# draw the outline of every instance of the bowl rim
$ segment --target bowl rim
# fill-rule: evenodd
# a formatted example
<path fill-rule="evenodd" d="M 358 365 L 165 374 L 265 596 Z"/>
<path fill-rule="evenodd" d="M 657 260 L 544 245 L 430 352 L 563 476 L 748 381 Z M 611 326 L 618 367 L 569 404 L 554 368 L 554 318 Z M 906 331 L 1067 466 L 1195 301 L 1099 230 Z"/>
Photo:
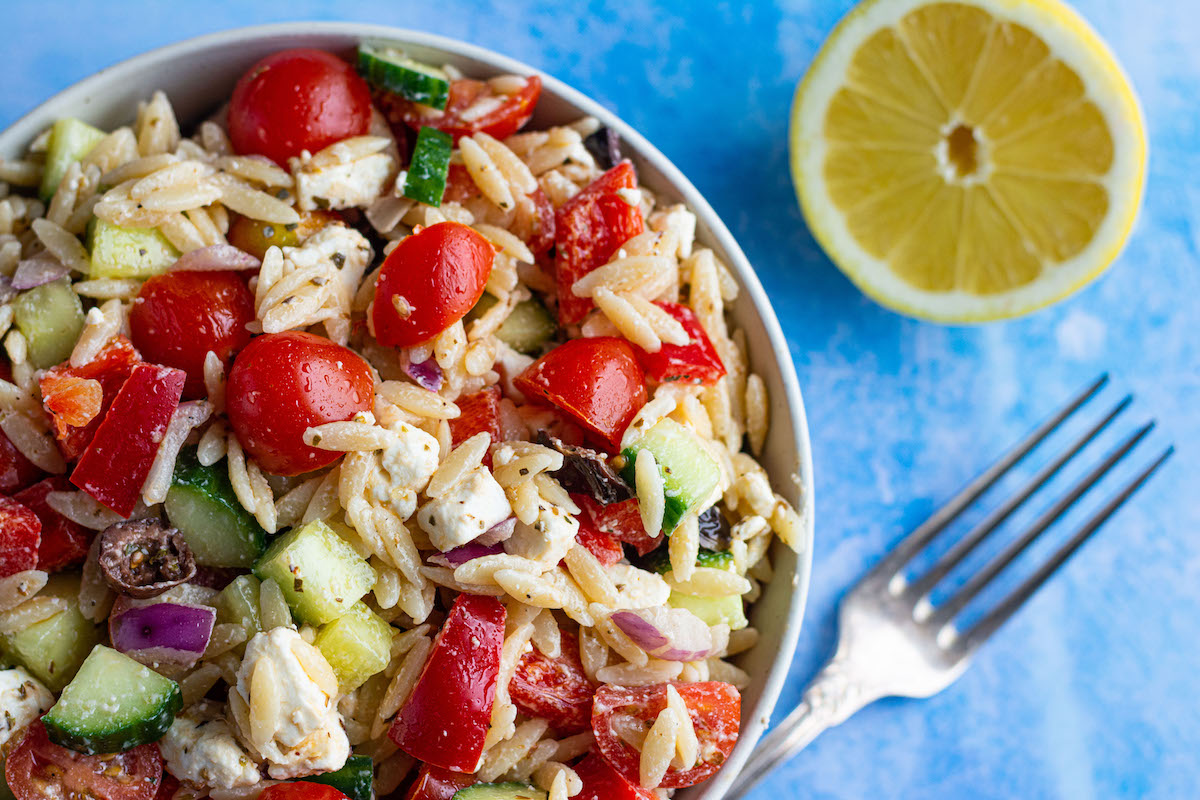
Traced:
<path fill-rule="evenodd" d="M 482 62 L 504 72 L 540 76 L 545 90 L 617 131 L 623 141 L 658 172 L 702 222 L 750 301 L 764 328 L 793 428 L 802 536 L 791 581 L 792 589 L 778 649 L 761 689 L 755 716 L 744 717 L 738 744 L 724 767 L 714 778 L 695 788 L 701 791 L 696 800 L 721 798 L 738 773 L 766 728 L 790 669 L 800 632 L 810 583 L 814 534 L 814 486 L 811 447 L 805 408 L 791 353 L 771 303 L 743 251 L 718 214 L 684 174 L 638 131 L 596 101 L 545 71 L 479 45 L 428 32 L 366 22 L 344 21 L 292 21 L 233 28 L 191 37 L 149 50 L 100 69 L 42 101 L 0 132 L 0 149 L 14 141 L 24 146 L 41 132 L 45 107 L 77 98 L 83 104 L 99 89 L 126 76 L 136 76 L 151 66 L 217 47 L 248 44 L 264 38 L 333 36 L 389 39 Z"/>

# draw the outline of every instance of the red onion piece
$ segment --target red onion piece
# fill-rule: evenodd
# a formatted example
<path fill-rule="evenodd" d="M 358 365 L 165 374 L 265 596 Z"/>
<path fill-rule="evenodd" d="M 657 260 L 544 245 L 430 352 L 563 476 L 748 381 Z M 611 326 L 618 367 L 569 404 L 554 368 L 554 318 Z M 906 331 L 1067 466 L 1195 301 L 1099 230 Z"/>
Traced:
<path fill-rule="evenodd" d="M 476 542 L 471 542 L 443 553 L 439 553 L 429 557 L 429 563 L 453 569 L 468 561 L 485 556 L 501 554 L 504 550 L 499 544 L 491 545 L 482 545 Z"/>
<path fill-rule="evenodd" d="M 440 367 L 433 357 L 423 362 L 409 363 L 404 368 L 404 372 L 420 386 L 430 391 L 439 391 L 443 384 L 443 374 Z"/>
<path fill-rule="evenodd" d="M 497 524 L 476 538 L 473 543 L 486 546 L 498 545 L 511 538 L 515 530 L 516 517 L 509 517 L 509 518 Z"/>
<path fill-rule="evenodd" d="M 12 284 L 12 280 L 8 276 L 0 275 L 0 303 L 5 303 L 12 299 L 16 296 L 17 292 Z"/>
<path fill-rule="evenodd" d="M 18 291 L 23 291 L 34 288 L 59 279 L 69 274 L 70 270 L 56 258 L 48 253 L 41 253 L 28 259 L 20 260 L 11 280 L 12 288 Z"/>
<path fill-rule="evenodd" d="M 182 256 L 170 267 L 169 271 L 218 271 L 231 270 L 235 271 L 257 269 L 261 267 L 261 260 L 231 245 L 225 244 L 217 244 L 190 251 Z"/>
<path fill-rule="evenodd" d="M 217 613 L 212 608 L 168 603 L 157 603 L 151 605 L 132 608 L 112 618 L 110 626 L 113 645 L 118 651 L 128 654 L 143 663 L 152 662 L 186 664 L 195 663 L 207 648 Z"/>
<path fill-rule="evenodd" d="M 647 609 L 615 611 L 610 618 L 632 641 L 652 656 L 667 661 L 690 662 L 704 659 L 722 650 L 728 645 L 729 626 L 721 625 L 710 628 L 700 619 L 685 609 L 659 607 Z"/>

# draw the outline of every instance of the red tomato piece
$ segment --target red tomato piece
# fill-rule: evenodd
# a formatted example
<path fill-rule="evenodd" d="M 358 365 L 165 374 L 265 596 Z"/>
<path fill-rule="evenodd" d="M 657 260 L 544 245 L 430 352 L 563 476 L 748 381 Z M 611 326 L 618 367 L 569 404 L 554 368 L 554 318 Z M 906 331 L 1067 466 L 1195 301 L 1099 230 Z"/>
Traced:
<path fill-rule="evenodd" d="M 594 306 L 590 298 L 576 297 L 571 288 L 576 281 L 609 261 L 613 254 L 629 239 L 643 232 L 644 224 L 640 209 L 627 203 L 618 190 L 637 188 L 637 179 L 630 161 L 623 161 L 599 177 L 557 210 L 555 222 L 556 271 L 559 323 L 564 326 L 579 323 Z"/>
<path fill-rule="evenodd" d="M 448 771 L 423 762 L 414 782 L 403 800 L 452 800 L 456 792 L 473 785 L 477 782 L 473 775 Z"/>
<path fill-rule="evenodd" d="M 44 474 L 41 469 L 27 459 L 0 429 L 0 493 L 10 493 L 30 485 L 35 482 Z"/>
<path fill-rule="evenodd" d="M 465 773 L 474 772 L 478 766 L 491 717 L 500 665 L 506 614 L 504 606 L 493 597 L 461 594 L 455 601 L 448 617 L 438 634 L 429 657 L 407 701 L 397 714 L 388 732 L 389 737 L 399 748 L 415 758 L 446 770 Z"/>
<path fill-rule="evenodd" d="M 376 339 L 383 346 L 411 346 L 431 338 L 464 317 L 482 296 L 493 264 L 496 249 L 483 236 L 467 226 L 456 222 L 443 222 L 431 226 L 403 240 L 386 258 L 381 268 L 371 313 Z"/>
<path fill-rule="evenodd" d="M 143 363 L 134 366 L 71 475 L 71 482 L 102 504 L 124 517 L 128 517 L 135 507 L 169 421 L 178 405 L 186 378 L 183 370 Z"/>
<path fill-rule="evenodd" d="M 176 792 L 180 787 L 180 782 L 172 775 L 168 772 L 164 771 L 160 782 L 158 791 L 154 800 L 173 800 Z"/>
<path fill-rule="evenodd" d="M 600 436 L 611 450 L 619 448 L 621 436 L 638 411 L 646 402 L 644 374 L 636 359 L 632 346 L 625 340 L 613 337 L 571 339 L 555 348 L 528 367 L 513 383 L 529 399 L 542 398 L 574 416 L 586 427 Z"/>
<path fill-rule="evenodd" d="M 14 495 L 13 499 L 17 500 L 35 513 L 41 522 L 41 535 L 38 550 L 37 568 L 47 572 L 55 572 L 84 562 L 94 534 L 92 531 L 66 518 L 50 507 L 45 498 L 52 491 L 68 491 L 72 489 L 69 480 L 62 476 L 55 476 L 41 481 Z"/>
<path fill-rule="evenodd" d="M 555 222 L 556 212 L 550 200 L 540 187 L 529 196 L 534 205 L 535 213 L 531 229 L 523 238 L 533 254 L 537 256 L 545 254 L 554 246 L 556 229 Z"/>
<path fill-rule="evenodd" d="M 206 397 L 203 367 L 207 352 L 214 351 L 227 369 L 237 351 L 248 344 L 251 337 L 245 325 L 255 319 L 254 298 L 242 277 L 232 271 L 176 271 L 152 277 L 143 284 L 132 306 L 129 319 L 132 342 L 147 360 L 183 370 L 188 374 L 183 396 L 190 399 Z"/>
<path fill-rule="evenodd" d="M 62 373 L 56 374 L 47 373 L 40 382 L 44 407 L 58 423 L 72 427 L 84 427 L 99 415 L 103 399 L 103 389 L 99 381 Z"/>
<path fill-rule="evenodd" d="M 534 648 L 524 654 L 519 662 L 509 686 L 510 695 L 517 708 L 525 715 L 547 720 L 559 735 L 570 735 L 588 730 L 591 716 L 592 697 L 597 687 L 588 679 L 581 662 L 578 639 L 573 633 L 561 631 L 561 655 L 557 658 L 550 658 Z"/>
<path fill-rule="evenodd" d="M 488 432 L 493 443 L 501 441 L 500 411 L 501 389 L 497 386 L 492 386 L 456 401 L 461 413 L 457 418 L 448 420 L 453 446 L 456 446 L 467 439 L 481 432 Z"/>
<path fill-rule="evenodd" d="M 371 109 L 370 88 L 350 65 L 328 52 L 314 49 L 292 49 L 275 53 L 259 61 L 239 79 L 230 100 L 228 124 L 231 143 L 238 154 L 261 154 L 286 167 L 288 158 L 299 155 L 304 150 L 314 153 L 335 142 L 369 132 Z"/>
<path fill-rule="evenodd" d="M 591 496 L 572 493 L 571 497 L 581 509 L 581 514 L 577 517 L 579 529 L 576 539 L 582 545 L 605 566 L 611 566 L 619 562 L 624 556 L 620 540 L 609 532 L 601 531 L 595 522 L 596 514 L 603 508 Z"/>
<path fill-rule="evenodd" d="M 330 422 L 350 420 L 356 413 L 371 410 L 374 400 L 372 373 L 366 361 L 353 351 L 324 338 L 305 332 L 286 332 L 257 337 L 237 355 L 229 375 L 227 386 L 227 415 L 241 445 L 266 472 L 279 475 L 296 475 L 329 465 L 340 457 L 340 453 L 308 446 L 302 441 L 306 428 Z"/>
<path fill-rule="evenodd" d="M 583 784 L 581 793 L 574 796 L 573 800 L 656 800 L 656 795 L 650 790 L 642 789 L 638 783 L 629 781 L 612 767 L 601 757 L 594 753 L 590 753 L 577 764 L 573 768 Z"/>
<path fill-rule="evenodd" d="M 35 512 L 30 508 L 16 499 L 0 496 L 0 578 L 8 576 L 37 567 L 42 524 Z"/>
<path fill-rule="evenodd" d="M 639 359 L 647 375 L 659 382 L 678 381 L 699 384 L 713 384 L 727 373 L 714 346 L 691 308 L 678 303 L 658 302 L 657 305 L 681 323 L 689 338 L 689 344 L 681 346 L 664 343 L 658 352 L 650 353 L 636 347 Z"/>
<path fill-rule="evenodd" d="M 674 683 L 688 710 L 699 741 L 700 761 L 690 770 L 669 769 L 660 786 L 664 788 L 678 788 L 694 785 L 714 775 L 731 752 L 737 740 L 740 727 L 740 693 L 731 684 L 715 682 Z M 666 683 L 646 687 L 632 688 L 604 685 L 596 693 L 593 704 L 592 725 L 598 751 L 615 770 L 631 781 L 639 781 L 640 752 L 623 740 L 617 732 L 621 726 L 638 725 L 648 729 L 666 706 Z"/>
<path fill-rule="evenodd" d="M 445 189 L 442 200 L 444 202 L 453 202 L 460 203 L 481 193 L 477 186 L 476 186 L 467 169 L 464 165 L 451 163 L 449 167 Z"/>
<path fill-rule="evenodd" d="M 542 89 L 541 78 L 535 75 L 527 78 L 524 86 L 514 94 L 507 95 L 500 106 L 480 116 L 463 116 L 478 103 L 492 103 L 498 97 L 504 97 L 492 89 L 489 84 L 477 80 L 460 79 L 452 81 L 446 108 L 433 114 L 427 107 L 422 107 L 395 94 L 385 93 L 380 98 L 380 108 L 391 121 L 400 120 L 415 131 L 424 126 L 432 127 L 450 134 L 456 143 L 460 137 L 482 132 L 502 140 L 515 133 L 530 119 Z"/>
<path fill-rule="evenodd" d="M 331 786 L 301 781 L 297 782 L 275 784 L 264 789 L 258 796 L 260 800 L 349 800 L 347 796 L 339 790 Z"/>
<path fill-rule="evenodd" d="M 129 340 L 117 335 L 91 362 L 79 367 L 72 367 L 66 362 L 53 367 L 44 374 L 40 382 L 43 396 L 52 395 L 58 377 L 66 376 L 86 380 L 96 380 L 100 385 L 102 394 L 100 411 L 84 426 L 75 426 L 60 418 L 51 411 L 53 429 L 61 451 L 68 460 L 77 459 L 91 441 L 105 415 L 136 364 L 142 359 Z"/>
<path fill-rule="evenodd" d="M 157 744 L 145 744 L 117 754 L 88 756 L 50 742 L 42 722 L 38 720 L 32 723 L 18 746 L 8 757 L 5 766 L 6 782 L 17 800 L 152 800 L 158 791 L 163 772 L 163 762 Z"/>
<path fill-rule="evenodd" d="M 640 555 L 645 555 L 659 547 L 666 540 L 661 534 L 655 537 L 650 536 L 645 532 L 637 499 L 633 498 L 621 502 L 602 506 L 593 514 L 597 530 L 611 535 L 620 541 L 633 546 Z"/>

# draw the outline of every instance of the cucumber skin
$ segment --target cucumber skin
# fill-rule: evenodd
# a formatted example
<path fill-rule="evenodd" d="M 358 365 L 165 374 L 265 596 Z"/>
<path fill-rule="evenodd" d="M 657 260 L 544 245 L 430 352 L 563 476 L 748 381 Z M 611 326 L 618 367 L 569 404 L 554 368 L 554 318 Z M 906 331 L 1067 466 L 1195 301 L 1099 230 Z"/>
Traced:
<path fill-rule="evenodd" d="M 642 449 L 650 449 L 653 454 L 663 476 L 665 503 L 662 531 L 669 536 L 685 514 L 692 510 L 699 510 L 699 505 L 708 497 L 719 481 L 719 468 L 692 432 L 670 419 L 663 419 L 657 423 L 640 438 L 622 451 L 625 464 L 620 474 L 630 486 L 636 486 L 635 462 L 637 453 Z M 711 484 L 708 488 L 692 497 L 685 497 L 678 476 L 672 472 L 672 462 L 681 462 L 680 455 L 687 463 L 674 463 L 675 470 L 681 475 L 707 468 L 710 473 Z M 696 452 L 677 452 L 681 445 Z M 696 441 L 690 443 L 685 437 L 690 437 Z"/>
<path fill-rule="evenodd" d="M 679 496 L 666 493 L 669 489 L 665 482 L 664 489 L 665 500 L 662 530 L 668 537 L 688 510 L 688 506 Z M 621 451 L 627 465 L 621 470 L 620 475 L 631 487 L 636 486 L 635 459 L 639 448 L 633 446 Z"/>
<path fill-rule="evenodd" d="M 644 570 L 655 572 L 662 575 L 672 571 L 669 554 L 666 547 L 660 547 L 653 551 L 637 561 L 635 565 Z M 715 551 L 701 547 L 697 554 L 696 565 L 700 567 L 722 569 L 731 569 L 733 558 L 731 553 L 727 551 Z"/>
<path fill-rule="evenodd" d="M 328 785 L 340 791 L 352 800 L 375 800 L 373 760 L 368 756 L 351 755 L 343 767 L 333 772 L 300 778 L 299 781 Z"/>
<path fill-rule="evenodd" d="M 173 525 L 181 530 L 200 565 L 219 567 L 251 568 L 266 548 L 266 533 L 252 516 L 237 502 L 227 473 L 200 464 L 196 457 L 195 448 L 184 448 L 177 459 L 171 488 L 168 492 L 166 503 L 167 514 Z M 176 519 L 184 502 L 207 502 L 226 515 L 233 524 L 222 531 L 227 551 L 230 537 L 235 531 L 242 543 L 241 552 L 231 557 L 217 557 L 207 542 L 214 535 L 212 531 L 196 530 L 190 520 Z M 190 493 L 190 497 L 181 496 L 180 492 Z M 172 515 L 172 508 L 176 508 L 176 514 Z"/>
<path fill-rule="evenodd" d="M 65 277 L 21 293 L 13 303 L 15 324 L 27 340 L 29 361 L 38 369 L 48 368 L 64 361 L 69 357 L 78 338 L 84 327 L 85 319 L 80 300 L 72 288 L 69 278 Z"/>
<path fill-rule="evenodd" d="M 404 196 L 430 206 L 439 207 L 445 192 L 453 140 L 449 135 L 432 127 L 424 126 L 419 130 L 404 188 Z"/>
<path fill-rule="evenodd" d="M 409 100 L 441 110 L 447 106 L 449 95 L 449 81 L 427 71 L 396 63 L 380 49 L 365 43 L 360 45 L 357 54 L 358 71 L 368 83 L 399 95 Z M 413 66 L 418 63 L 407 59 Z"/>
<path fill-rule="evenodd" d="M 548 796 L 546 792 L 526 784 L 511 782 L 504 783 L 480 783 L 457 791 L 453 796 L 452 800 L 545 800 Z"/>

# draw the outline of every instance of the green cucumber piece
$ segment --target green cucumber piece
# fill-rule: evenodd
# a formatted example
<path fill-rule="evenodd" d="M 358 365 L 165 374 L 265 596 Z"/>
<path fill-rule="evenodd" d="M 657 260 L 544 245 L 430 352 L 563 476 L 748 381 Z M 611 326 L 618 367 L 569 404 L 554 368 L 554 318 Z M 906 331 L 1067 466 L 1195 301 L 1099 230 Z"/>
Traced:
<path fill-rule="evenodd" d="M 180 253 L 157 228 L 130 228 L 117 226 L 100 219 L 94 219 L 89 231 L 88 246 L 91 258 L 90 276 L 94 278 L 126 278 L 145 279 L 163 272 L 180 257 Z"/>
<path fill-rule="evenodd" d="M 664 575 L 672 571 L 668 548 L 663 546 L 636 560 L 635 565 L 644 570 Z M 727 551 L 715 551 L 701 547 L 697 554 L 696 565 L 700 567 L 730 570 L 733 566 L 733 555 Z"/>
<path fill-rule="evenodd" d="M 412 60 L 401 51 L 383 42 L 365 42 L 359 45 L 357 61 L 359 73 L 372 85 L 397 94 L 409 100 L 439 109 L 445 109 L 449 96 L 450 78 L 443 70 Z"/>
<path fill-rule="evenodd" d="M 48 203 L 55 193 L 67 169 L 72 162 L 81 161 L 107 134 L 101 130 L 74 118 L 66 118 L 56 121 L 52 127 L 47 147 L 46 160 L 39 195 L 42 201 Z"/>
<path fill-rule="evenodd" d="M 200 565 L 218 567 L 251 568 L 265 549 L 265 532 L 250 513 L 237 501 L 226 470 L 199 464 L 194 448 L 187 448 L 180 453 L 176 463 L 172 484 L 165 501 L 166 513 L 173 526 L 180 530 Z"/>
<path fill-rule="evenodd" d="M 49 618 L 33 624 L 16 633 L 0 637 L 0 647 L 6 655 L 21 665 L 53 692 L 61 691 L 72 679 L 100 637 L 99 628 L 82 615 L 78 608 L 80 578 L 77 573 L 61 573 L 51 577 L 39 594 L 66 599 L 71 604 L 68 608 Z"/>
<path fill-rule="evenodd" d="M 21 293 L 13 302 L 14 322 L 26 339 L 29 360 L 37 369 L 45 369 L 66 360 L 70 355 L 84 326 L 85 318 L 80 299 L 71 287 L 70 279 L 65 277 Z"/>
<path fill-rule="evenodd" d="M 248 633 L 248 639 L 258 632 L 262 631 L 260 608 L 260 581 L 252 575 L 239 575 L 223 589 L 218 594 L 214 602 L 217 613 L 217 622 L 222 623 L 240 624 Z"/>
<path fill-rule="evenodd" d="M 525 784 L 513 782 L 504 783 L 481 783 L 457 791 L 453 796 L 453 800 L 547 800 L 547 792 Z"/>
<path fill-rule="evenodd" d="M 336 771 L 323 774 L 304 777 L 298 780 L 332 786 L 352 800 L 375 800 L 373 760 L 368 756 L 360 755 L 351 755 L 343 767 Z"/>
<path fill-rule="evenodd" d="M 375 570 L 323 521 L 314 521 L 276 538 L 254 566 L 254 572 L 261 580 L 272 579 L 279 585 L 295 617 L 301 622 L 320 626 L 343 615 L 372 588 L 376 579 Z"/>
<path fill-rule="evenodd" d="M 530 298 L 517 304 L 507 318 L 496 331 L 495 335 L 514 350 L 529 355 L 538 355 L 544 344 L 554 336 L 557 330 L 555 319 L 538 299 Z M 468 314 L 468 319 L 472 320 L 481 316 L 498 302 L 497 298 L 485 292 Z"/>
<path fill-rule="evenodd" d="M 360 601 L 354 604 L 347 613 L 320 628 L 314 642 L 332 668 L 337 678 L 342 692 L 347 693 L 357 688 L 369 678 L 385 669 L 390 659 L 393 630 L 390 625 Z"/>
<path fill-rule="evenodd" d="M 646 448 L 653 454 L 663 476 L 665 500 L 663 532 L 669 535 L 686 513 L 701 511 L 720 481 L 720 468 L 695 433 L 671 419 L 662 419 L 622 452 L 626 463 L 621 475 L 631 486 L 635 485 L 635 460 L 638 452 Z"/>
<path fill-rule="evenodd" d="M 669 606 L 690 611 L 708 625 L 727 624 L 731 630 L 738 630 L 747 627 L 748 621 L 745 616 L 743 598 L 739 595 L 730 595 L 718 597 L 705 597 L 684 594 L 673 590 L 668 599 Z"/>
<path fill-rule="evenodd" d="M 450 135 L 431 127 L 421 127 L 418 134 L 411 161 L 405 180 L 403 193 L 407 197 L 421 203 L 436 207 L 440 206 L 445 191 L 453 142 Z"/>
<path fill-rule="evenodd" d="M 163 736 L 182 707 L 182 696 L 177 683 L 151 670 L 124 654 L 102 645 L 96 645 L 72 681 L 63 691 L 57 702 L 43 718 L 50 741 L 89 755 L 121 752 L 136 746 L 156 741 Z"/>

